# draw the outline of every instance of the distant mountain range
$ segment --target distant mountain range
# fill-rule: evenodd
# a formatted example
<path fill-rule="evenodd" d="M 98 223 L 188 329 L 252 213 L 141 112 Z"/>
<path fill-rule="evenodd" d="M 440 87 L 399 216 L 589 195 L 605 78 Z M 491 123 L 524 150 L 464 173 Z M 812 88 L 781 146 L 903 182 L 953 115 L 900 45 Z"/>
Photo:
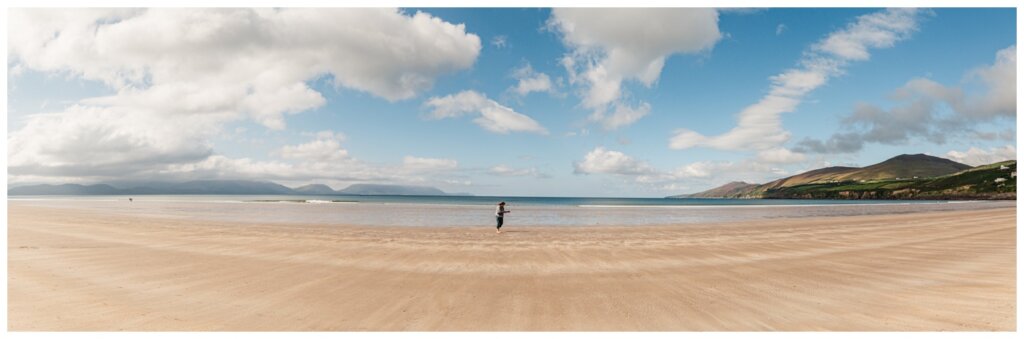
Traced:
<path fill-rule="evenodd" d="M 1015 199 L 1016 189 L 1016 161 L 1012 160 L 983 166 L 973 167 L 946 159 L 922 154 L 897 156 L 877 164 L 861 168 L 853 167 L 828 167 L 802 173 L 763 184 L 750 184 L 743 182 L 734 182 L 702 192 L 668 197 L 673 198 L 808 199 L 937 199 L 941 200 L 962 199 Z"/>
<path fill-rule="evenodd" d="M 271 182 L 239 180 L 199 180 L 178 183 L 156 182 L 130 184 L 124 187 L 116 187 L 110 184 L 99 184 L 89 185 L 71 184 L 53 185 L 45 184 L 14 187 L 8 190 L 8 195 L 133 195 L 158 194 L 197 194 L 248 195 L 452 195 L 433 187 L 401 185 L 355 184 L 340 190 L 334 190 L 327 185 L 315 184 L 292 188 Z"/>

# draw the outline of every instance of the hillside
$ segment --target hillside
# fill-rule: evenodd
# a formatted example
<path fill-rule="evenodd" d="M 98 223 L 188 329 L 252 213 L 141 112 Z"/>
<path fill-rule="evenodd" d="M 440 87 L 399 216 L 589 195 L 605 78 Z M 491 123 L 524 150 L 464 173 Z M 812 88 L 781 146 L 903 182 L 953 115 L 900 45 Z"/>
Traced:
<path fill-rule="evenodd" d="M 755 184 L 752 184 L 740 181 L 736 181 L 705 191 L 692 194 L 673 196 L 668 198 L 716 198 L 737 195 L 759 185 Z"/>
<path fill-rule="evenodd" d="M 954 173 L 971 168 L 970 166 L 942 158 L 921 154 L 909 155 L 905 154 L 891 158 L 879 163 L 862 168 L 837 166 L 813 170 L 765 184 L 760 190 L 761 192 L 772 189 L 815 183 L 823 183 L 849 181 L 867 181 L 878 180 L 922 178 L 940 176 Z"/>
<path fill-rule="evenodd" d="M 861 169 L 859 168 L 851 167 L 833 166 L 810 171 L 777 180 L 761 185 L 760 190 L 764 190 L 810 183 L 833 181 L 842 176 L 849 176 Z"/>
<path fill-rule="evenodd" d="M 900 155 L 877 164 L 862 168 L 852 172 L 839 175 L 834 179 L 838 181 L 851 180 L 878 180 L 903 178 L 905 179 L 933 177 L 955 173 L 972 168 L 970 166 L 946 159 L 922 154 Z"/>
<path fill-rule="evenodd" d="M 767 190 L 762 198 L 775 199 L 921 199 L 938 200 L 1015 199 L 1016 189 L 1016 162 L 1012 160 L 969 169 L 952 174 L 927 178 L 896 179 L 867 181 L 850 181 L 800 185 Z"/>
<path fill-rule="evenodd" d="M 675 196 L 669 198 L 691 197 L 714 198 L 737 198 L 746 199 L 790 197 L 798 198 L 808 193 L 803 191 L 811 188 L 836 187 L 852 183 L 867 184 L 882 182 L 889 184 L 896 182 L 917 182 L 929 178 L 938 178 L 972 170 L 970 166 L 942 158 L 921 154 L 905 155 L 897 156 L 876 164 L 860 168 L 836 166 L 813 170 L 759 185 L 752 185 L 738 188 L 732 183 L 696 194 Z M 974 177 L 968 176 L 960 179 L 968 180 Z M 821 196 L 829 196 L 829 194 L 815 193 Z M 789 188 L 803 187 L 799 190 Z M 993 194 L 987 191 L 982 194 Z"/>
<path fill-rule="evenodd" d="M 321 184 L 311 184 L 293 188 L 293 191 L 297 193 L 312 195 L 328 195 L 337 194 L 337 192 L 328 186 Z"/>

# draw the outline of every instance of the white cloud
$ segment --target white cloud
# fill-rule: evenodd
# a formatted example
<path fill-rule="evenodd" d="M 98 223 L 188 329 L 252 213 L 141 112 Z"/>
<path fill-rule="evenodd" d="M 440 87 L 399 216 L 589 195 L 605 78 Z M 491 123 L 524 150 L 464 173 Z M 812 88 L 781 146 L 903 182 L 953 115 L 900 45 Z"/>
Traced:
<path fill-rule="evenodd" d="M 876 105 L 864 103 L 858 104 L 852 113 L 842 120 L 843 131 L 834 133 L 828 140 L 804 139 L 795 148 L 803 152 L 826 153 L 850 153 L 860 151 L 865 143 L 878 143 L 892 145 L 905 144 L 913 138 L 922 138 L 930 142 L 941 144 L 952 138 L 976 138 L 1013 140 L 1014 130 L 1007 130 L 1000 133 L 975 131 L 975 127 L 981 123 L 1013 120 L 1016 115 L 1016 62 L 1015 45 L 996 52 L 995 62 L 990 66 L 979 67 L 969 72 L 961 86 L 945 86 L 929 79 L 917 78 L 909 81 L 890 95 L 890 99 L 898 104 L 890 108 L 883 108 Z M 974 82 L 981 86 L 968 86 Z"/>
<path fill-rule="evenodd" d="M 473 121 L 484 129 L 495 133 L 504 134 L 512 132 L 527 132 L 547 135 L 548 131 L 537 122 L 531 118 L 489 99 L 484 95 L 471 90 L 467 90 L 456 94 L 443 97 L 432 97 L 423 104 L 432 109 L 428 116 L 434 119 L 454 118 L 472 114 L 480 114 Z"/>
<path fill-rule="evenodd" d="M 653 86 L 659 77 L 667 57 L 679 53 L 695 53 L 710 49 L 721 37 L 718 27 L 718 12 L 713 9 L 685 8 L 554 8 L 548 26 L 562 35 L 563 43 L 573 50 L 561 60 L 568 73 L 570 83 L 582 86 L 582 105 L 596 112 L 606 110 L 608 105 L 622 99 L 622 82 L 628 80 L 637 81 L 647 87 Z"/>
<path fill-rule="evenodd" d="M 458 167 L 457 161 L 452 159 L 415 157 L 411 156 L 407 156 L 403 158 L 403 167 L 407 170 L 424 172 L 453 170 Z"/>
<path fill-rule="evenodd" d="M 227 162 L 207 159 L 213 152 L 210 141 L 227 122 L 251 119 L 271 129 L 285 128 L 284 116 L 324 105 L 325 99 L 306 82 L 328 75 L 335 85 L 368 93 L 391 101 L 410 98 L 432 87 L 436 77 L 471 67 L 480 52 L 480 38 L 465 31 L 465 26 L 448 23 L 425 13 L 407 13 L 394 9 L 160 9 L 128 10 L 81 9 L 71 10 L 19 9 L 9 11 L 9 28 L 20 33 L 9 38 L 9 67 L 102 82 L 115 91 L 115 95 L 85 99 L 65 111 L 35 116 L 8 137 L 12 175 L 94 176 L 167 170 L 170 166 L 208 161 L 207 167 Z M 293 155 L 336 147 L 329 141 L 315 141 L 280 153 Z"/>
<path fill-rule="evenodd" d="M 597 147 L 586 155 L 583 160 L 575 163 L 575 174 L 612 174 L 623 178 L 645 189 L 665 193 L 682 193 L 680 189 L 694 187 L 714 187 L 730 181 L 740 180 L 753 183 L 757 182 L 762 183 L 790 175 L 789 171 L 765 161 L 752 159 L 737 161 L 699 161 L 683 165 L 668 171 L 660 170 L 621 152 L 608 150 L 602 147 Z M 782 150 L 782 159 L 791 160 L 798 155 L 787 158 Z"/>
<path fill-rule="evenodd" d="M 833 55 L 841 60 L 851 60 L 860 61 L 867 60 L 870 56 L 868 48 L 886 48 L 891 47 L 897 42 L 906 38 L 908 34 L 916 30 L 918 24 L 917 20 L 918 10 L 914 9 L 890 9 L 885 11 L 861 16 L 857 18 L 857 21 L 841 31 L 835 32 L 814 46 L 815 50 Z"/>
<path fill-rule="evenodd" d="M 806 94 L 825 84 L 829 78 L 841 74 L 848 63 L 868 59 L 868 48 L 887 48 L 908 37 L 916 29 L 919 13 L 914 9 L 890 9 L 883 11 L 864 15 L 843 29 L 832 33 L 813 46 L 800 60 L 800 68 L 792 69 L 771 77 L 771 90 L 760 101 L 745 108 L 740 112 L 737 126 L 726 133 L 716 136 L 708 136 L 686 129 L 678 129 L 669 144 L 672 149 L 682 149 L 701 146 L 725 150 L 764 150 L 776 148 L 790 139 L 791 134 L 782 127 L 781 114 L 794 111 Z"/>
<path fill-rule="evenodd" d="M 681 166 L 672 172 L 672 176 L 675 178 L 706 178 L 711 176 L 713 172 L 714 163 L 709 161 L 704 161 L 700 162 L 696 162 L 682 166 Z"/>
<path fill-rule="evenodd" d="M 648 180 L 653 184 L 684 184 L 691 187 L 716 187 L 731 181 L 744 181 L 750 183 L 762 183 L 781 178 L 791 174 L 791 172 L 772 164 L 762 161 L 749 159 L 737 161 L 700 161 L 681 166 L 672 171 L 661 176 Z"/>
<path fill-rule="evenodd" d="M 56 177 L 91 176 L 106 176 L 115 177 L 166 166 L 170 164 L 200 161 L 213 153 L 211 146 L 206 141 L 206 137 L 215 131 L 209 122 L 215 117 L 205 116 L 193 116 L 175 119 L 148 111 L 132 111 L 116 108 L 103 108 L 75 105 L 60 113 L 40 114 L 29 117 L 23 128 L 8 134 L 8 171 L 12 175 L 52 176 Z"/>
<path fill-rule="evenodd" d="M 270 179 L 289 179 L 299 177 L 314 179 L 320 178 L 312 168 L 297 165 L 292 163 L 277 161 L 260 161 L 247 158 L 231 158 L 220 154 L 210 156 L 198 162 L 174 164 L 156 171 L 161 178 L 168 179 L 173 178 L 182 180 L 201 179 L 259 179 L 263 180 Z"/>
<path fill-rule="evenodd" d="M 281 157 L 287 159 L 298 159 L 302 160 L 326 162 L 342 160 L 348 158 L 348 151 L 341 148 L 340 142 L 342 139 L 331 131 L 318 132 L 316 140 L 293 146 L 284 146 L 277 152 Z"/>
<path fill-rule="evenodd" d="M 620 103 L 614 103 L 614 110 L 610 115 L 606 115 L 603 111 L 595 111 L 590 117 L 590 119 L 601 123 L 606 130 L 614 130 L 620 127 L 630 125 L 637 121 L 649 113 L 651 108 L 648 103 L 642 103 L 637 107 L 630 107 Z"/>
<path fill-rule="evenodd" d="M 520 97 L 524 97 L 532 92 L 546 92 L 553 93 L 553 86 L 550 77 L 546 74 L 540 72 L 536 72 L 528 63 L 522 67 L 515 69 L 512 73 L 512 77 L 518 81 L 517 85 L 508 89 L 508 91 L 516 94 Z"/>
<path fill-rule="evenodd" d="M 776 28 L 775 33 L 777 36 L 782 34 L 787 28 L 788 27 L 784 24 L 778 24 Z"/>
<path fill-rule="evenodd" d="M 598 147 L 586 154 L 583 160 L 575 164 L 575 173 L 580 174 L 593 174 L 600 173 L 626 175 L 636 175 L 653 174 L 657 171 L 644 162 L 636 160 L 629 156 L 617 151 L 607 150 L 602 147 Z"/>
<path fill-rule="evenodd" d="M 321 74 L 333 74 L 338 85 L 367 92 L 390 100 L 407 99 L 431 87 L 435 78 L 442 74 L 468 68 L 474 63 L 480 49 L 480 37 L 466 33 L 464 25 L 454 25 L 422 12 L 409 15 L 395 9 L 367 8 L 362 9 L 164 9 L 99 11 L 28 9 L 11 10 L 10 27 L 20 35 L 10 42 L 10 54 L 18 63 L 39 71 L 66 71 L 84 78 L 103 81 L 117 88 L 167 85 L 194 95 L 211 90 L 207 85 L 241 84 L 229 88 L 243 87 L 243 98 L 275 97 L 275 93 L 261 93 L 299 86 L 299 92 L 309 90 L 303 82 Z M 224 101 L 222 97 L 211 95 L 213 103 Z"/>
<path fill-rule="evenodd" d="M 690 179 L 700 179 L 692 182 L 723 182 L 741 180 L 749 182 L 764 182 L 780 178 L 790 173 L 788 171 L 775 165 L 756 160 L 742 160 L 740 161 L 701 161 L 683 165 L 668 173 L 659 180 L 664 181 L 674 181 Z"/>
<path fill-rule="evenodd" d="M 1014 45 L 997 52 L 995 61 L 992 66 L 979 68 L 971 72 L 971 75 L 977 77 L 988 90 L 983 96 L 967 99 L 967 108 L 963 113 L 977 118 L 996 117 L 1016 117 L 1016 102 L 1017 97 L 1016 76 L 1017 72 L 1016 61 L 1016 47 Z"/>
<path fill-rule="evenodd" d="M 803 154 L 794 152 L 785 148 L 780 147 L 769 149 L 758 152 L 757 159 L 760 161 L 770 163 L 798 163 L 806 160 L 806 156 Z"/>
<path fill-rule="evenodd" d="M 249 158 L 236 158 L 215 154 L 197 162 L 173 164 L 155 171 L 143 173 L 142 179 L 153 176 L 173 180 L 212 179 L 238 179 L 271 180 L 299 184 L 328 182 L 338 186 L 358 182 L 381 182 L 427 184 L 453 184 L 457 182 L 467 182 L 456 172 L 458 168 L 457 161 L 450 159 L 407 156 L 403 158 L 400 164 L 372 164 L 355 158 L 349 155 L 347 150 L 342 149 L 339 143 L 342 138 L 339 134 L 331 131 L 314 133 L 314 139 L 304 143 L 284 146 L 274 152 L 281 160 L 262 161 Z"/>
<path fill-rule="evenodd" d="M 1016 159 L 1016 148 L 1012 145 L 1006 145 L 1002 147 L 992 147 L 988 151 L 974 147 L 970 147 L 967 151 L 960 151 L 952 150 L 946 153 L 946 157 L 952 160 L 969 165 L 974 166 L 984 165 L 1007 160 L 1012 160 Z"/>
<path fill-rule="evenodd" d="M 401 167 L 372 165 L 352 157 L 347 150 L 342 148 L 340 143 L 345 136 L 333 131 L 321 131 L 316 133 L 302 133 L 311 136 L 312 140 L 294 145 L 286 145 L 270 152 L 280 160 L 259 160 L 248 158 L 235 158 L 219 154 L 214 154 L 200 161 L 174 164 L 136 174 L 139 179 L 150 179 L 155 176 L 167 180 L 224 179 L 274 180 L 281 182 L 307 183 L 318 182 L 349 182 L 390 181 L 409 182 L 418 177 L 396 170 Z"/>

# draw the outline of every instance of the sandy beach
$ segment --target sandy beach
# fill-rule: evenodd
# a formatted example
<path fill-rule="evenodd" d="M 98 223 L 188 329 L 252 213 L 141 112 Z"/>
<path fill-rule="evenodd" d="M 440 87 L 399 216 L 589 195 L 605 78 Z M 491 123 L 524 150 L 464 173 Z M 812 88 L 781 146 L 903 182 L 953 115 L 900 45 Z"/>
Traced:
<path fill-rule="evenodd" d="M 565 330 L 686 331 L 1016 331 L 1016 208 L 862 216 L 779 219 L 751 222 L 673 226 L 589 227 L 510 227 L 500 236 L 490 227 L 383 227 L 239 223 L 125 215 L 8 202 L 8 326 L 11 331 L 502 331 Z"/>

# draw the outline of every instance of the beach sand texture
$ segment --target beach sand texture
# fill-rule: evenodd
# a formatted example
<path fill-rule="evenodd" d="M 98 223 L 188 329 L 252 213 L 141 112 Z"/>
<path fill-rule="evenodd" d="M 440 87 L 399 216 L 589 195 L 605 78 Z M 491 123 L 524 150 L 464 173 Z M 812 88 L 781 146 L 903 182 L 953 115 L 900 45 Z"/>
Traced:
<path fill-rule="evenodd" d="M 665 330 L 678 331 L 853 330 L 857 331 L 1016 330 L 1016 208 L 851 217 L 777 219 L 755 222 L 657 227 L 510 227 L 505 234 L 495 234 L 492 227 L 366 227 L 254 224 L 171 219 L 23 205 L 8 201 L 8 326 L 11 331 L 194 331 L 305 331 L 309 330 L 386 331 Z"/>

